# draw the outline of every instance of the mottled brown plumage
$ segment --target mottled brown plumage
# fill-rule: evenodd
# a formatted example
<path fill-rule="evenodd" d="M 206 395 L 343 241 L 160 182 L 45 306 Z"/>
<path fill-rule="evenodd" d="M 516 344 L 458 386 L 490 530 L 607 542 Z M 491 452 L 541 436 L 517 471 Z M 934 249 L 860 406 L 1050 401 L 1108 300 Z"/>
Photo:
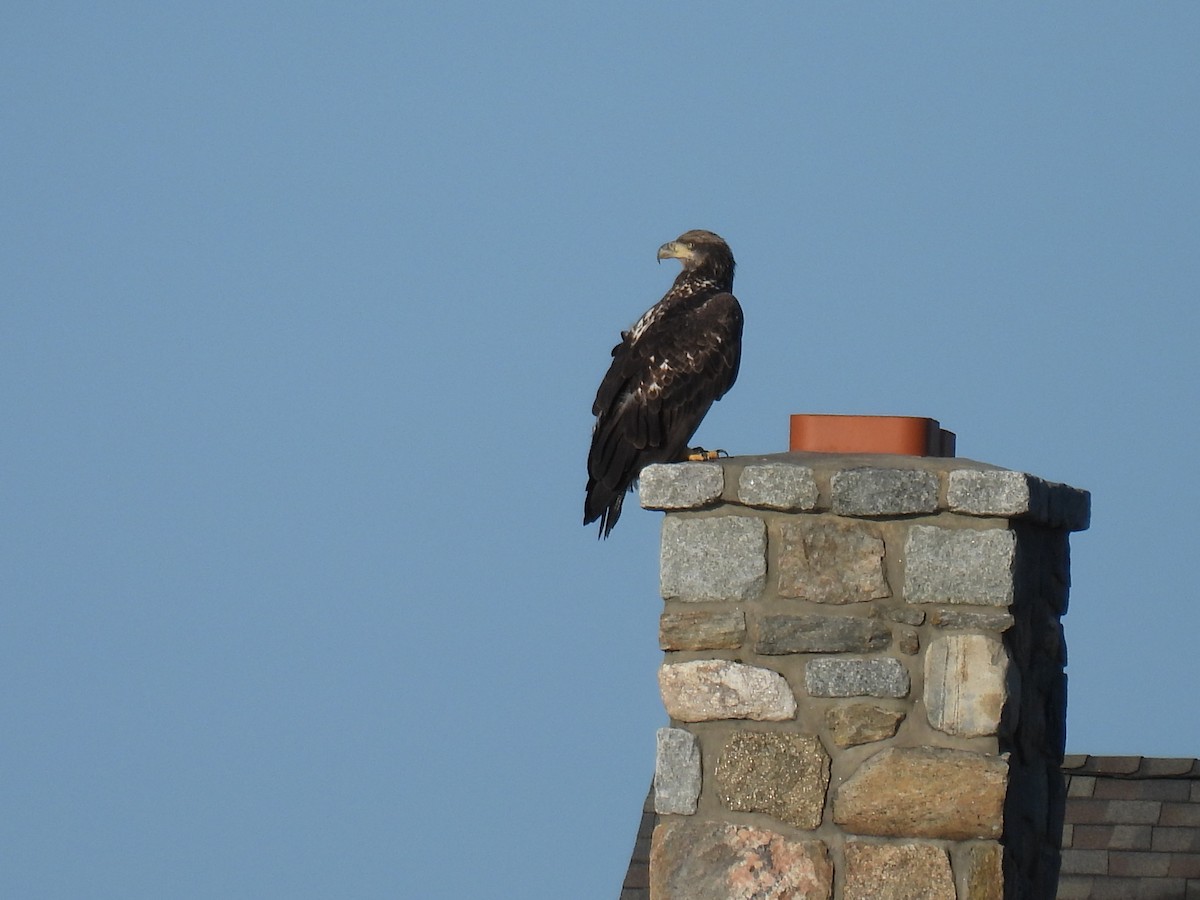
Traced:
<path fill-rule="evenodd" d="M 597 392 L 592 412 L 596 417 L 589 456 L 584 525 L 600 519 L 600 537 L 607 537 L 619 518 L 624 498 L 646 464 L 684 460 L 689 442 L 713 402 L 721 398 L 736 381 L 740 360 L 743 314 L 732 290 L 735 262 L 727 243 L 711 232 L 695 229 L 660 247 L 658 258 L 679 258 L 684 267 L 665 297 L 643 314 L 612 351 L 613 360 Z"/>

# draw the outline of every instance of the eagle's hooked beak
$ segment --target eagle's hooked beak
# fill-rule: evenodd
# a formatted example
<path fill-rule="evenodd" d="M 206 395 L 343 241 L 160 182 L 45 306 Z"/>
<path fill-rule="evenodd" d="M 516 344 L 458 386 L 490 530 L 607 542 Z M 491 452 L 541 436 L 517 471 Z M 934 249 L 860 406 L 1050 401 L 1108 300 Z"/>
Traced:
<path fill-rule="evenodd" d="M 693 255 L 693 251 L 685 245 L 677 241 L 671 241 L 661 246 L 658 250 L 657 255 L 657 259 L 661 261 L 665 259 L 675 258 L 685 261 L 692 259 Z"/>

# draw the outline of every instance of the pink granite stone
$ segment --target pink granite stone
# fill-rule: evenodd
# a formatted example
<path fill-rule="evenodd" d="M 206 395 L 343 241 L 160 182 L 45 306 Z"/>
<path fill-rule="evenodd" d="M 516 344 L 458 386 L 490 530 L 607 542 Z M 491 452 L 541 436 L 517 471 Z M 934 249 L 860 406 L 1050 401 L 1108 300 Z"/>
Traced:
<path fill-rule="evenodd" d="M 650 900 L 830 900 L 832 888 L 832 867 L 825 844 L 820 841 L 795 841 L 767 829 L 716 822 L 697 822 L 691 819 L 667 819 L 656 827 L 652 841 L 650 869 Z"/>

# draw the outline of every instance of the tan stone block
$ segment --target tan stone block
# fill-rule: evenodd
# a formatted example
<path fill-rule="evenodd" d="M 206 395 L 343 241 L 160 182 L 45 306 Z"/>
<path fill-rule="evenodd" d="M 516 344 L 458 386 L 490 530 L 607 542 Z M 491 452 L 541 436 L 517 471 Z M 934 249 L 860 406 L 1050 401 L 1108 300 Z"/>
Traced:
<path fill-rule="evenodd" d="M 724 719 L 745 719 L 779 721 L 794 718 L 796 711 L 795 696 L 783 676 L 772 670 L 724 660 L 696 660 L 662 665 L 659 672 L 660 693 L 668 713 L 673 719 L 690 722 Z"/>
<path fill-rule="evenodd" d="M 933 845 L 916 843 L 894 844 L 871 844 L 849 840 L 845 846 L 846 877 L 843 896 L 844 900 L 956 900 L 953 875 L 946 850 Z"/>
<path fill-rule="evenodd" d="M 967 892 L 963 900 L 1004 900 L 1003 857 L 1003 848 L 998 842 L 972 845 L 968 852 Z"/>
<path fill-rule="evenodd" d="M 662 650 L 686 650 L 731 649 L 741 646 L 746 634 L 745 613 L 740 611 L 716 613 L 708 611 L 688 611 L 661 614 L 659 628 L 659 645 Z"/>
<path fill-rule="evenodd" d="M 699 822 L 688 820 L 665 820 L 654 830 L 650 859 L 650 900 L 829 900 L 832 892 L 832 867 L 825 844 L 820 841 L 794 841 L 767 829 L 715 822 Z"/>
<path fill-rule="evenodd" d="M 826 712 L 826 724 L 836 745 L 843 748 L 881 740 L 891 737 L 896 733 L 900 723 L 905 717 L 905 712 L 872 704 L 860 703 L 831 707 Z"/>
<path fill-rule="evenodd" d="M 1009 660 L 1003 644 L 995 638 L 977 634 L 951 634 L 938 637 L 929 644 L 924 661 L 924 699 L 929 722 L 935 729 L 960 737 L 976 737 L 996 734 L 1000 723 L 1001 714 L 1008 697 Z"/>
<path fill-rule="evenodd" d="M 954 840 L 999 838 L 1002 830 L 1004 801 L 1007 782 L 1007 763 L 1001 758 L 957 750 L 930 747 L 892 748 L 874 754 L 838 789 L 834 803 L 834 821 L 851 833 L 868 835 L 942 838 Z"/>
<path fill-rule="evenodd" d="M 816 736 L 769 732 L 738 731 L 727 743 L 718 760 L 715 771 L 718 795 L 730 810 L 765 813 L 802 829 L 817 829 L 821 823 L 830 776 L 830 759 Z"/>
<path fill-rule="evenodd" d="M 780 596 L 806 599 L 821 603 L 841 604 L 890 597 L 891 593 L 883 569 L 884 543 L 878 529 L 868 523 L 844 521 L 835 517 L 810 516 L 780 525 L 778 592 Z"/>

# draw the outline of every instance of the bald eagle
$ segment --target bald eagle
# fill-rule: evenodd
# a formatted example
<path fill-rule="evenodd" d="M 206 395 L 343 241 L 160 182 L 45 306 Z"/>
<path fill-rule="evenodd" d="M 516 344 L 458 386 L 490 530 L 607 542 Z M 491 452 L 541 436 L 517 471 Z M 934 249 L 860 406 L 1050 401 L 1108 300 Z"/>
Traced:
<path fill-rule="evenodd" d="M 716 233 L 693 229 L 659 248 L 658 259 L 678 258 L 684 267 L 665 296 L 638 319 L 612 350 L 612 362 L 597 392 L 592 411 L 595 419 L 589 456 L 584 525 L 600 519 L 600 537 L 607 537 L 620 517 L 623 500 L 645 465 L 683 460 L 689 455 L 688 443 L 713 403 L 733 386 L 740 364 L 743 313 L 732 291 L 735 263 L 730 247 Z"/>

